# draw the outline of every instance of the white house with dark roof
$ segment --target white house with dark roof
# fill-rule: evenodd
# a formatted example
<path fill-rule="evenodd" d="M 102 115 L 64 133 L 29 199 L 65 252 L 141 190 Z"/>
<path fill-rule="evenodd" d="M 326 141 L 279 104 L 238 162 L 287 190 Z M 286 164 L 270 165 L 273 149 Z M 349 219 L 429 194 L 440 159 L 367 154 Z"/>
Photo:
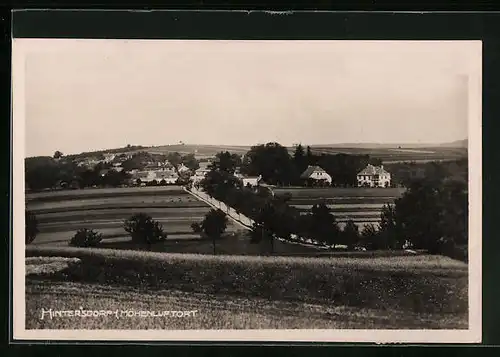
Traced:
<path fill-rule="evenodd" d="M 189 168 L 182 163 L 177 167 L 178 172 L 180 173 L 189 172 L 190 170 Z"/>
<path fill-rule="evenodd" d="M 311 180 L 327 182 L 329 184 L 333 183 L 332 182 L 332 178 L 324 169 L 319 166 L 313 166 L 309 165 L 305 171 L 301 174 L 300 178 L 304 180 Z"/>
<path fill-rule="evenodd" d="M 243 176 L 240 178 L 244 187 L 248 187 L 249 186 L 253 187 L 258 186 L 262 179 L 262 176 L 258 175 L 260 176 Z"/>
<path fill-rule="evenodd" d="M 379 166 L 368 164 L 364 169 L 357 174 L 357 179 L 358 187 L 390 187 L 391 183 L 391 174 L 384 169 L 383 165 Z"/>
<path fill-rule="evenodd" d="M 194 182 L 198 182 L 204 179 L 206 176 L 210 171 L 209 169 L 200 167 L 195 171 L 194 175 L 191 176 L 191 180 Z"/>
<path fill-rule="evenodd" d="M 155 181 L 159 182 L 163 180 L 167 183 L 171 183 L 172 184 L 176 182 L 178 178 L 178 174 L 170 170 L 145 170 L 143 171 L 137 171 L 132 174 L 132 180 L 135 181 L 139 178 L 143 183 Z"/>

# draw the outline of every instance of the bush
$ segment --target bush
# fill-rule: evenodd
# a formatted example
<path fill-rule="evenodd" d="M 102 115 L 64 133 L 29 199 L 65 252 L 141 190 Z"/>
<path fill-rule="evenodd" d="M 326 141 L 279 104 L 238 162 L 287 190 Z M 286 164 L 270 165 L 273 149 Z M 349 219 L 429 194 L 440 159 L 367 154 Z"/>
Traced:
<path fill-rule="evenodd" d="M 372 249 L 377 247 L 377 242 L 376 241 L 379 235 L 377 230 L 375 226 L 372 224 L 365 224 L 360 234 L 360 245 L 368 249 Z"/>
<path fill-rule="evenodd" d="M 354 245 L 358 243 L 359 239 L 359 231 L 357 226 L 352 220 L 348 220 L 346 224 L 341 232 L 341 242 L 348 246 L 349 249 L 353 249 Z"/>
<path fill-rule="evenodd" d="M 149 215 L 143 213 L 139 213 L 132 216 L 124 222 L 124 230 L 130 234 L 133 242 L 140 243 L 152 244 L 157 243 L 163 241 L 167 238 L 167 234 L 163 230 L 161 223 L 152 219 Z"/>
<path fill-rule="evenodd" d="M 31 212 L 26 210 L 25 213 L 25 243 L 28 244 L 32 243 L 36 237 L 39 232 L 38 226 L 38 222 L 36 216 Z"/>
<path fill-rule="evenodd" d="M 200 224 L 200 223 L 195 222 L 191 224 L 191 227 L 194 233 L 202 233 L 203 230 Z"/>
<path fill-rule="evenodd" d="M 90 229 L 83 228 L 83 229 L 78 230 L 76 234 L 71 238 L 69 245 L 77 247 L 94 247 L 98 246 L 102 239 L 102 234 Z"/>

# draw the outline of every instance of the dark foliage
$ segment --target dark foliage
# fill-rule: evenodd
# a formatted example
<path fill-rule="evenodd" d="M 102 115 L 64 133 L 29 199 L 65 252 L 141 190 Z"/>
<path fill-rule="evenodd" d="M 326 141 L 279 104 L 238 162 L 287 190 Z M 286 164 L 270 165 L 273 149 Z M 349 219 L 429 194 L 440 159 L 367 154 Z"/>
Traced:
<path fill-rule="evenodd" d="M 36 216 L 30 211 L 26 210 L 25 213 L 25 243 L 28 244 L 32 243 L 36 237 L 39 232 L 38 226 L 38 222 Z"/>
<path fill-rule="evenodd" d="M 216 254 L 216 240 L 220 239 L 222 235 L 225 231 L 227 227 L 228 221 L 226 214 L 222 211 L 213 209 L 207 213 L 203 221 L 201 222 L 200 227 L 204 234 L 208 237 L 212 239 L 213 249 L 213 253 Z"/>
<path fill-rule="evenodd" d="M 167 237 L 167 235 L 163 230 L 161 223 L 152 219 L 152 217 L 143 213 L 139 213 L 132 216 L 124 222 L 124 230 L 130 234 L 133 242 L 141 243 L 152 244 L 164 241 Z"/>
<path fill-rule="evenodd" d="M 70 246 L 81 247 L 94 247 L 98 246 L 102 239 L 102 234 L 90 229 L 83 228 L 77 231 L 76 233 L 72 238 L 69 243 Z"/>

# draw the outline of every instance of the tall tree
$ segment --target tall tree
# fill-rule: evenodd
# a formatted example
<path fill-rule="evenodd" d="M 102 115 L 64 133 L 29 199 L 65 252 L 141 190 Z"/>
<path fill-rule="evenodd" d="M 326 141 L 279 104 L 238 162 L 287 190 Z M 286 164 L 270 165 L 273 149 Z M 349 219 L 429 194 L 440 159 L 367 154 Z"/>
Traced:
<path fill-rule="evenodd" d="M 182 163 L 188 168 L 192 171 L 194 171 L 198 169 L 200 167 L 199 162 L 196 158 L 194 154 L 191 153 L 191 154 L 184 155 L 182 158 Z"/>
<path fill-rule="evenodd" d="M 38 222 L 36 216 L 30 211 L 26 210 L 25 213 L 25 243 L 28 244 L 32 243 L 36 237 L 39 232 L 38 226 Z"/>
<path fill-rule="evenodd" d="M 228 220 L 226 214 L 222 211 L 213 209 L 207 213 L 204 219 L 201 224 L 201 228 L 206 235 L 212 239 L 213 250 L 213 254 L 216 255 L 216 241 L 221 238 L 227 227 Z"/>
<path fill-rule="evenodd" d="M 305 150 L 301 144 L 300 144 L 296 146 L 293 156 L 293 160 L 295 168 L 295 178 L 298 183 L 300 176 L 308 166 L 308 160 L 305 154 Z"/>
<path fill-rule="evenodd" d="M 215 159 L 210 166 L 210 168 L 218 171 L 222 171 L 233 175 L 236 169 L 241 163 L 241 157 L 236 154 L 232 154 L 227 151 L 225 152 L 221 152 L 215 155 Z"/>
<path fill-rule="evenodd" d="M 182 162 L 182 155 L 177 152 L 169 152 L 167 155 L 167 160 L 177 169 Z"/>
<path fill-rule="evenodd" d="M 404 238 L 409 240 L 416 249 L 428 249 L 435 252 L 437 242 L 443 235 L 443 226 L 441 225 L 443 212 L 440 200 L 440 188 L 436 182 L 428 180 L 415 180 L 410 186 L 403 196 L 395 201 L 395 213 L 396 227 L 401 227 L 401 234 Z"/>
<path fill-rule="evenodd" d="M 351 249 L 358 243 L 359 239 L 359 230 L 357 226 L 352 220 L 348 220 L 342 231 L 342 240 L 345 245 L 347 245 L 348 249 Z"/>
<path fill-rule="evenodd" d="M 380 218 L 378 233 L 378 238 L 377 242 L 374 242 L 376 248 L 381 249 L 388 249 L 386 248 L 395 249 L 401 247 L 403 238 L 400 231 L 398 223 L 396 219 L 396 210 L 395 205 L 387 204 L 383 205 L 381 213 Z"/>
<path fill-rule="evenodd" d="M 325 244 L 334 245 L 338 242 L 339 234 L 339 228 L 334 216 L 329 208 L 324 201 L 320 203 L 313 205 L 311 212 L 311 232 L 315 240 L 321 243 Z"/>
<path fill-rule="evenodd" d="M 293 179 L 294 165 L 286 147 L 281 146 L 279 143 L 272 142 L 264 145 L 253 146 L 245 156 L 242 168 L 243 173 L 256 176 L 261 175 L 263 180 L 267 183 L 271 184 L 284 185 L 290 184 Z"/>
<path fill-rule="evenodd" d="M 443 182 L 440 195 L 440 204 L 442 212 L 440 224 L 443 230 L 443 238 L 459 245 L 467 245 L 468 241 L 468 190 L 466 181 L 458 180 L 448 180 Z"/>
<path fill-rule="evenodd" d="M 63 153 L 60 151 L 55 151 L 54 155 L 53 156 L 54 159 L 59 159 L 63 157 Z"/>
<path fill-rule="evenodd" d="M 379 233 L 376 228 L 375 225 L 371 224 L 365 224 L 360 234 L 360 238 L 362 246 L 366 248 L 372 249 L 376 248 L 377 240 Z"/>
<path fill-rule="evenodd" d="M 307 146 L 306 152 L 306 156 L 308 165 L 313 165 L 314 163 L 314 156 L 310 147 L 311 146 Z"/>
<path fill-rule="evenodd" d="M 146 243 L 150 248 L 152 244 L 158 243 L 163 241 L 167 238 L 167 234 L 163 230 L 162 224 L 160 222 L 153 220 L 151 216 L 143 213 L 139 213 L 133 215 L 129 218 L 125 220 L 123 226 L 125 231 L 129 233 L 133 242 L 140 243 Z"/>

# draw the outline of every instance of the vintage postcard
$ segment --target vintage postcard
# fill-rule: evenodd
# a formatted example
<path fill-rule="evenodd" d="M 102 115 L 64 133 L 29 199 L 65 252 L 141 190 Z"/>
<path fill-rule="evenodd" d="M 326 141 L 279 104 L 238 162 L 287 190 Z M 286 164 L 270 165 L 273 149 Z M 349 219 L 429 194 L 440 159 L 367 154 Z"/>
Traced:
<path fill-rule="evenodd" d="M 54 39 L 13 39 L 13 336 L 20 340 L 87 340 L 359 342 L 468 343 L 481 341 L 481 84 L 482 43 L 478 41 L 309 41 Z"/>

